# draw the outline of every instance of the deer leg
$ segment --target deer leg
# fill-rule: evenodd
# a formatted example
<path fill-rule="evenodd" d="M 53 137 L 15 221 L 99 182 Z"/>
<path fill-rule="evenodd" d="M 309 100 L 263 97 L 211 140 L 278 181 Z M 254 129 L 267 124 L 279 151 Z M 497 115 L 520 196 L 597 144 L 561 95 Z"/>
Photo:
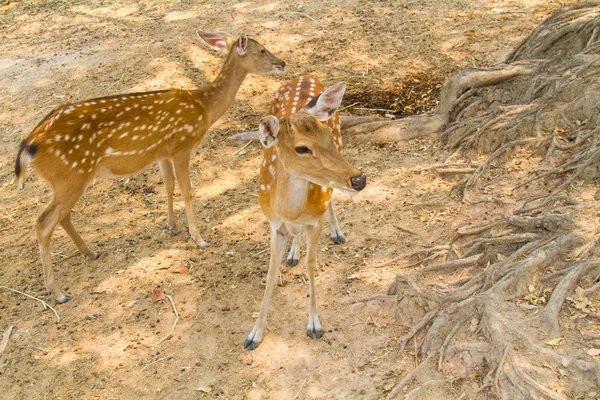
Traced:
<path fill-rule="evenodd" d="M 65 230 L 71 235 L 69 229 L 71 228 L 69 215 L 72 207 L 78 199 L 83 191 L 56 190 L 54 187 L 54 195 L 50 203 L 37 219 L 35 228 L 42 261 L 45 287 L 54 297 L 58 303 L 64 303 L 70 300 L 70 296 L 62 293 L 55 281 L 52 268 L 51 252 L 50 247 L 52 234 L 55 228 L 58 223 L 66 220 L 67 229 Z M 57 195 L 63 193 L 68 194 L 65 196 Z M 83 243 L 79 235 L 75 233 L 79 239 Z M 74 240 L 79 247 L 78 243 Z"/>
<path fill-rule="evenodd" d="M 204 248 L 208 247 L 210 245 L 203 240 L 199 233 L 196 218 L 193 210 L 192 201 L 191 187 L 189 173 L 189 154 L 181 154 L 173 158 L 173 164 L 175 176 L 179 184 L 184 202 L 190 235 L 192 239 L 199 247 Z"/>
<path fill-rule="evenodd" d="M 319 320 L 316 296 L 316 290 L 315 273 L 317 265 L 316 257 L 320 233 L 321 233 L 323 223 L 321 218 L 317 225 L 307 225 L 307 252 L 305 260 L 306 267 L 308 272 L 309 296 L 308 316 L 307 333 L 308 337 L 318 339 L 322 337 L 322 327 Z"/>
<path fill-rule="evenodd" d="M 288 255 L 286 261 L 286 265 L 291 268 L 292 267 L 296 266 L 299 262 L 300 252 L 300 244 L 301 234 L 297 235 L 294 235 L 292 241 Z"/>
<path fill-rule="evenodd" d="M 87 256 L 91 259 L 96 259 L 100 257 L 101 253 L 99 252 L 92 252 L 75 229 L 71 221 L 71 217 L 70 212 L 59 222 L 65 231 L 71 238 L 81 253 Z"/>
<path fill-rule="evenodd" d="M 336 244 L 341 244 L 345 243 L 345 238 L 343 233 L 340 228 L 339 223 L 334 210 L 333 199 L 330 199 L 329 205 L 327 209 L 327 217 L 331 233 L 331 237 L 332 241 Z"/>
<path fill-rule="evenodd" d="M 257 319 L 252 330 L 244 343 L 244 348 L 248 350 L 254 350 L 261 343 L 263 334 L 267 321 L 267 315 L 271 297 L 274 287 L 278 281 L 280 270 L 280 266 L 284 257 L 288 233 L 283 225 L 278 230 L 271 224 L 271 250 L 270 263 L 267 276 L 267 280 L 262 305 Z"/>
<path fill-rule="evenodd" d="M 168 213 L 166 226 L 174 235 L 178 235 L 181 231 L 181 229 L 177 227 L 177 223 L 175 218 L 173 204 L 174 180 L 173 168 L 170 160 L 159 160 L 159 169 L 165 185 L 167 196 Z"/>

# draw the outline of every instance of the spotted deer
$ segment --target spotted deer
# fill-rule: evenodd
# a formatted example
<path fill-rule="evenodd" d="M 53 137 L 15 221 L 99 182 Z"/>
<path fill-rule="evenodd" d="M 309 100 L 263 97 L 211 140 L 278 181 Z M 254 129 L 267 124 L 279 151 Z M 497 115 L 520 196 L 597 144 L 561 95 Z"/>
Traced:
<path fill-rule="evenodd" d="M 280 87 L 270 105 L 269 114 L 274 115 L 279 118 L 289 115 L 301 109 L 313 98 L 322 92 L 325 88 L 319 80 L 310 76 L 301 76 L 291 80 Z M 330 198 L 327 213 L 327 218 L 330 229 L 330 237 L 335 244 L 341 244 L 345 243 L 345 237 L 340 227 L 334 208 L 333 199 Z M 340 116 L 337 110 L 334 114 L 326 123 L 332 130 L 335 146 L 340 153 L 343 148 L 341 129 Z M 294 236 L 290 248 L 286 261 L 286 266 L 293 267 L 299 263 L 300 251 L 300 244 L 301 236 Z M 244 140 L 258 138 L 258 131 L 240 133 L 229 138 L 231 140 Z"/>
<path fill-rule="evenodd" d="M 189 170 L 191 152 L 203 138 L 207 131 L 229 108 L 246 76 L 250 73 L 262 74 L 283 71 L 286 64 L 244 33 L 237 39 L 213 33 L 199 33 L 200 37 L 211 47 L 218 50 L 228 50 L 228 56 L 217 78 L 206 87 L 194 90 L 173 89 L 143 93 L 135 93 L 92 99 L 58 107 L 42 120 L 22 142 L 16 160 L 15 172 L 21 188 L 25 177 L 25 170 L 28 164 L 52 186 L 53 196 L 48 206 L 38 217 L 35 228 L 43 266 L 45 287 L 60 304 L 70 300 L 70 296 L 61 292 L 53 276 L 50 248 L 51 235 L 59 222 L 81 252 L 92 259 L 97 259 L 101 253 L 91 251 L 71 224 L 71 209 L 95 177 L 122 177 L 134 174 L 157 160 L 166 189 L 168 211 L 166 227 L 174 234 L 180 233 L 173 210 L 174 177 L 179 184 L 183 199 L 191 238 L 201 248 L 209 246 L 200 235 L 193 210 Z"/>
<path fill-rule="evenodd" d="M 275 115 L 264 116 L 259 125 L 259 139 L 263 146 L 263 159 L 260 171 L 259 204 L 271 227 L 271 255 L 263 301 L 256 321 L 244 344 L 244 349 L 253 350 L 262 342 L 271 295 L 279 275 L 279 269 L 285 255 L 285 248 L 289 235 L 300 238 L 302 231 L 306 230 L 307 244 L 305 262 L 308 273 L 309 297 L 307 335 L 312 338 L 321 338 L 323 329 L 319 320 L 315 285 L 316 253 L 324 215 L 329 208 L 332 187 L 348 194 L 356 194 L 366 186 L 366 177 L 340 154 L 341 143 L 336 139 L 332 124 L 339 126 L 339 120 L 328 122 L 336 113 L 345 91 L 345 83 L 341 82 L 318 94 L 316 79 L 302 78 L 288 83 L 276 94 L 270 109 Z M 286 97 L 285 93 L 295 93 L 293 97 Z"/>

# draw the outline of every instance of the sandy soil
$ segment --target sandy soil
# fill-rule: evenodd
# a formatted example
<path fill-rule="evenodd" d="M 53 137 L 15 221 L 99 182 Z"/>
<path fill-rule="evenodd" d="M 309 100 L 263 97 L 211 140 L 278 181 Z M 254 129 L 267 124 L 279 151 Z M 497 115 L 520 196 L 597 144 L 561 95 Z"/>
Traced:
<path fill-rule="evenodd" d="M 0 1 L 0 284 L 44 299 L 58 311 L 60 322 L 37 301 L 0 289 L 0 333 L 14 327 L 0 361 L 0 397 L 8 399 L 259 398 L 283 399 L 382 398 L 416 363 L 410 352 L 399 353 L 395 339 L 405 334 L 411 316 L 397 316 L 389 306 L 359 300 L 384 293 L 396 272 L 393 267 L 377 269 L 369 267 L 417 246 L 446 242 L 458 226 L 501 214 L 509 196 L 494 204 L 484 189 L 473 194 L 482 198 L 469 206 L 447 197 L 452 183 L 419 168 L 440 160 L 429 140 L 387 145 L 355 144 L 347 137 L 345 155 L 368 175 L 368 188 L 356 198 L 335 194 L 347 243 L 334 246 L 324 232 L 319 255 L 318 290 L 324 337 L 317 341 L 305 337 L 307 290 L 304 267 L 285 268 L 269 314 L 269 329 L 260 348 L 250 353 L 241 346 L 251 327 L 261 299 L 268 262 L 269 230 L 256 201 L 260 147 L 255 143 L 234 154 L 243 145 L 225 140 L 233 133 L 254 128 L 281 82 L 301 74 L 313 74 L 329 84 L 345 79 L 349 85 L 346 113 L 397 116 L 434 107 L 437 92 L 450 73 L 465 66 L 484 66 L 502 60 L 534 27 L 564 2 L 528 1 L 414 1 L 340 2 L 312 1 L 295 5 L 290 2 L 185 1 L 101 2 L 84 1 Z M 249 34 L 289 64 L 283 76 L 250 76 L 243 85 L 232 108 L 211 130 L 191 161 L 195 209 L 210 249 L 198 250 L 186 232 L 174 237 L 165 229 L 166 197 L 156 165 L 126 180 L 95 180 L 73 210 L 73 222 L 91 247 L 104 253 L 96 262 L 84 258 L 61 228 L 54 233 L 53 258 L 57 277 L 74 300 L 57 306 L 45 292 L 33 224 L 51 195 L 47 184 L 31 175 L 23 192 L 14 185 L 13 163 L 20 140 L 56 105 L 105 95 L 158 89 L 202 86 L 215 77 L 225 56 L 206 47 L 195 34 L 196 30 Z M 180 318 L 171 336 L 157 346 L 177 321 L 170 301 L 152 302 L 152 291 L 158 289 L 171 296 Z M 181 198 L 176 188 L 177 211 L 180 223 L 186 223 Z M 379 113 L 365 108 L 391 108 Z"/>

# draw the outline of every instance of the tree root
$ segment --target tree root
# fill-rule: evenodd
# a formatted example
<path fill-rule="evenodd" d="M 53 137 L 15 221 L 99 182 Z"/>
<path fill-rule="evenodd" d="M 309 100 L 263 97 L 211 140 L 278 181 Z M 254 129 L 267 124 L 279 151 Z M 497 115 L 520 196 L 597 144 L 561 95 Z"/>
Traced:
<path fill-rule="evenodd" d="M 588 261 L 589 260 L 584 260 L 573 266 L 569 272 L 560 282 L 555 288 L 547 304 L 542 313 L 542 315 L 546 320 L 551 332 L 555 334 L 558 330 L 559 326 L 558 319 L 559 313 L 566 298 L 576 286 L 580 278 L 592 268 L 596 266 L 600 265 L 600 260 Z"/>

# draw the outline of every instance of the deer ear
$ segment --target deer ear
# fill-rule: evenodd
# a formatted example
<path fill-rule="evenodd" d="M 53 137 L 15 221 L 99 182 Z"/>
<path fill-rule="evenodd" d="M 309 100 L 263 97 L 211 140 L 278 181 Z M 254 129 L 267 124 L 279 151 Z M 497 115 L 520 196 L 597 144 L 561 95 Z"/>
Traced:
<path fill-rule="evenodd" d="M 197 32 L 198 36 L 200 36 L 208 45 L 214 49 L 219 50 L 226 50 L 228 47 L 228 37 L 215 33 Z"/>
<path fill-rule="evenodd" d="M 246 33 L 242 33 L 239 38 L 236 42 L 236 49 L 239 55 L 244 55 L 246 52 L 248 40 Z"/>
<path fill-rule="evenodd" d="M 278 142 L 279 128 L 279 120 L 275 116 L 269 115 L 263 118 L 262 118 L 259 124 L 259 139 L 263 146 L 267 148 L 271 147 Z"/>
<path fill-rule="evenodd" d="M 340 82 L 328 88 L 312 100 L 303 108 L 313 115 L 320 121 L 326 121 L 336 112 L 340 105 L 346 89 L 346 85 L 345 82 Z"/>

